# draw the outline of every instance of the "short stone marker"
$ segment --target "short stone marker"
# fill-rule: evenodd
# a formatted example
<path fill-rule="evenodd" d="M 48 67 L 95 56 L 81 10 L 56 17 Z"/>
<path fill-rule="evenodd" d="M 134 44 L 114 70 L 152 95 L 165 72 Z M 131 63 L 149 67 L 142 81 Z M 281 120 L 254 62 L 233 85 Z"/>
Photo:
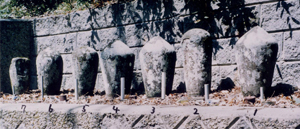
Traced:
<path fill-rule="evenodd" d="M 208 103 L 209 101 L 209 85 L 208 84 L 204 84 L 205 96 L 205 102 Z"/>
<path fill-rule="evenodd" d="M 278 44 L 274 37 L 273 37 L 260 27 L 257 26 L 253 28 L 248 32 L 240 38 L 236 44 L 236 58 L 239 75 L 239 81 L 241 86 L 241 90 L 244 96 L 253 96 L 260 97 L 260 87 L 263 87 L 265 91 L 271 87 L 274 70 L 275 65 L 277 56 L 278 48 Z"/>
<path fill-rule="evenodd" d="M 99 57 L 96 51 L 92 48 L 85 46 L 84 46 L 75 50 L 72 54 L 73 72 L 74 79 L 75 84 L 77 84 L 78 91 L 77 92 L 78 96 L 83 95 L 92 95 L 94 91 L 96 81 L 97 73 L 98 69 Z M 76 88 L 74 85 L 74 89 Z"/>
<path fill-rule="evenodd" d="M 161 99 L 165 99 L 166 87 L 166 73 L 164 72 L 162 72 L 162 77 L 161 84 L 162 82 L 161 87 Z"/>
<path fill-rule="evenodd" d="M 184 53 L 184 61 L 183 65 L 184 71 L 184 79 L 185 81 L 187 94 L 190 96 L 203 96 L 204 94 L 204 84 L 208 84 L 210 90 L 211 78 L 211 74 L 212 52 L 212 42 L 209 42 L 208 38 L 210 37 L 210 34 L 206 31 L 202 29 L 192 29 L 188 31 L 182 36 L 182 46 Z"/>
<path fill-rule="evenodd" d="M 48 47 L 39 53 L 36 59 L 36 64 L 38 77 L 38 86 L 40 90 L 42 86 L 43 86 L 44 93 L 48 95 L 56 95 L 60 93 L 60 89 L 62 80 L 62 76 L 63 64 L 61 55 L 54 49 L 56 48 Z M 42 77 L 44 78 L 42 83 Z"/>
<path fill-rule="evenodd" d="M 149 97 L 161 97 L 161 95 L 162 72 L 166 72 L 166 93 L 167 95 L 171 92 L 172 88 L 175 66 L 176 59 L 176 55 L 174 47 L 167 42 L 162 38 L 158 36 L 157 37 L 153 37 L 149 42 L 145 44 L 141 50 L 139 55 L 142 73 L 146 96 Z"/>
<path fill-rule="evenodd" d="M 75 91 L 74 89 L 75 98 L 76 102 L 78 99 L 78 95 L 79 97 L 78 92 L 78 80 L 77 79 L 73 79 L 75 80 Z"/>
<path fill-rule="evenodd" d="M 265 99 L 264 94 L 264 87 L 260 87 L 260 97 L 261 101 L 264 101 L 264 97 Z"/>
<path fill-rule="evenodd" d="M 121 92 L 121 100 L 124 100 L 125 96 L 125 77 L 121 77 L 121 90 L 120 88 Z"/>
<path fill-rule="evenodd" d="M 121 78 L 124 77 L 125 81 L 125 94 L 130 94 L 131 80 L 132 82 L 134 64 L 135 56 L 133 52 L 126 44 L 121 41 L 118 40 L 114 42 L 106 46 L 106 47 L 101 54 L 100 60 L 100 64 L 102 72 L 106 96 L 111 98 L 116 96 L 117 94 L 121 96 Z"/>
<path fill-rule="evenodd" d="M 44 99 L 44 77 L 42 75 L 41 80 L 41 101 L 45 100 Z"/>
<path fill-rule="evenodd" d="M 20 94 L 21 94 L 27 91 L 29 87 L 29 74 L 30 62 L 28 58 L 22 57 L 16 57 L 11 60 L 11 62 L 9 70 L 10 78 L 12 89 L 12 91 L 13 95 Z"/>

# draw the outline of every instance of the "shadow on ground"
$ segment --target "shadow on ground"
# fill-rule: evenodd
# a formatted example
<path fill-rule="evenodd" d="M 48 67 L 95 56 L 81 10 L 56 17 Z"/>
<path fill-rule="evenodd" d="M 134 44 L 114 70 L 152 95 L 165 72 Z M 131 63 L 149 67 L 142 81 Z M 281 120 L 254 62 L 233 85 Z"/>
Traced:
<path fill-rule="evenodd" d="M 297 88 L 289 84 L 282 83 L 278 83 L 276 86 L 270 88 L 265 94 L 265 96 L 266 98 L 271 97 L 277 96 L 283 94 L 285 96 L 289 96 L 293 94 L 294 92 L 294 91 L 298 90 Z"/>

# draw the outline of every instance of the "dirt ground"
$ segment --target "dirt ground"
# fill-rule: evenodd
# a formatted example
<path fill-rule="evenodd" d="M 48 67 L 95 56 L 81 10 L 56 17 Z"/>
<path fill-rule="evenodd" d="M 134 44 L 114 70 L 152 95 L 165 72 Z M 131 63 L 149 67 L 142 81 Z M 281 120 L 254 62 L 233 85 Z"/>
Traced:
<path fill-rule="evenodd" d="M 244 97 L 241 92 L 240 87 L 235 87 L 234 89 L 228 90 L 214 91 L 209 94 L 209 99 L 206 103 L 204 97 L 190 97 L 185 93 L 172 93 L 165 96 L 165 99 L 161 99 L 160 97 L 151 98 L 147 98 L 145 94 L 139 95 L 125 95 L 125 99 L 121 101 L 121 97 L 116 97 L 113 99 L 109 99 L 104 95 L 96 94 L 93 96 L 80 96 L 77 102 L 75 99 L 73 90 L 66 91 L 60 95 L 45 95 L 42 101 L 41 94 L 39 90 L 33 90 L 28 94 L 23 94 L 15 96 L 8 94 L 0 93 L 0 103 L 50 103 L 73 104 L 103 104 L 114 105 L 118 104 L 123 105 L 165 105 L 188 106 L 192 105 L 205 106 L 230 106 L 253 107 L 262 107 L 285 108 L 295 108 L 300 107 L 300 90 L 295 91 L 291 94 L 283 94 L 285 93 L 277 94 L 273 94 L 261 101 L 259 97 L 255 97 L 251 96 Z M 66 100 L 60 100 L 60 96 L 66 95 Z"/>

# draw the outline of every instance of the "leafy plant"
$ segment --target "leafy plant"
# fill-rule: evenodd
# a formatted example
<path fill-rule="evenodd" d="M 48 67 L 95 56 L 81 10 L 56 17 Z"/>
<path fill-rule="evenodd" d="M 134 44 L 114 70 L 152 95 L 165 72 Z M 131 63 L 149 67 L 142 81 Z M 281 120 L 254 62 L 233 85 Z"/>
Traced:
<path fill-rule="evenodd" d="M 10 12 L 9 14 L 10 10 L 9 12 L 9 7 L 7 3 L 9 3 L 5 0 L 0 0 L 0 4 L 1 2 L 0 7 L 0 18 L 5 18 L 10 17 Z"/>
<path fill-rule="evenodd" d="M 82 10 L 89 8 L 95 8 L 104 6 L 108 4 L 129 2 L 134 0 L 0 0 L 0 18 L 2 19 L 21 18 L 25 16 L 29 17 L 42 15 L 45 14 L 65 14 L 71 12 L 71 11 Z"/>

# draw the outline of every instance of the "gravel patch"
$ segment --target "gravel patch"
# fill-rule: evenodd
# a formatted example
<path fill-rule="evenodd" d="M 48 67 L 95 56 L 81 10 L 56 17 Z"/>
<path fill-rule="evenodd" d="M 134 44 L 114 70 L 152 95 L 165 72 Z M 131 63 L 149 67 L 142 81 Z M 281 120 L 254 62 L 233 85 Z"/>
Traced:
<path fill-rule="evenodd" d="M 209 102 L 205 102 L 204 97 L 190 97 L 185 93 L 172 93 L 166 96 L 165 99 L 161 99 L 160 97 L 148 98 L 144 94 L 140 95 L 125 95 L 125 99 L 122 101 L 120 96 L 113 99 L 110 99 L 104 95 L 96 93 L 92 96 L 80 96 L 76 102 L 74 92 L 73 90 L 68 90 L 61 93 L 60 95 L 45 95 L 42 101 L 41 94 L 39 90 L 33 90 L 27 94 L 23 94 L 14 96 L 10 94 L 6 94 L 0 93 L 0 103 L 33 103 L 72 104 L 98 104 L 117 105 L 115 104 L 124 105 L 159 105 L 182 106 L 194 106 L 192 105 L 201 106 L 229 106 L 252 107 L 291 108 L 295 108 L 300 107 L 300 90 L 295 91 L 292 95 L 288 96 L 281 94 L 277 96 L 270 97 L 262 101 L 258 98 L 252 97 L 251 96 L 243 97 L 241 92 L 240 87 L 236 87 L 230 90 L 215 91 L 209 94 Z M 62 101 L 59 99 L 62 95 L 66 95 L 66 100 Z"/>

